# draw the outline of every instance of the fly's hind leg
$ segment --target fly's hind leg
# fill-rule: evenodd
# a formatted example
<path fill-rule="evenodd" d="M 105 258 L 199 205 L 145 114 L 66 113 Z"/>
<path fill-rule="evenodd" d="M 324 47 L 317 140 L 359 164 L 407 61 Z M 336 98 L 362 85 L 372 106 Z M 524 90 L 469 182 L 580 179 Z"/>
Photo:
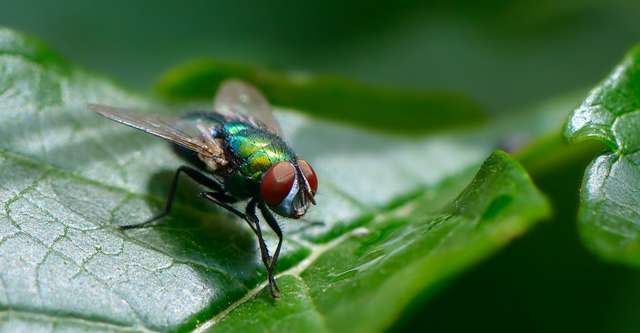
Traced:
<path fill-rule="evenodd" d="M 117 227 L 124 230 L 129 229 L 148 227 L 152 225 L 159 220 L 167 216 L 171 213 L 173 202 L 175 198 L 176 191 L 180 174 L 183 173 L 193 180 L 197 183 L 203 186 L 219 192 L 223 191 L 222 185 L 213 179 L 209 177 L 197 169 L 185 165 L 178 168 L 173 177 L 163 212 L 141 223 L 128 225 L 119 226 Z"/>

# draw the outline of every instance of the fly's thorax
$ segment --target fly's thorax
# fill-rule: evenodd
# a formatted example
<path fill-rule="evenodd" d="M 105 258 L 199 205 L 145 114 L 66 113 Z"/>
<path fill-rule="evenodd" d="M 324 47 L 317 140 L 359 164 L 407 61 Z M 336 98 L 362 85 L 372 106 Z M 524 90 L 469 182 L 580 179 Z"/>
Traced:
<path fill-rule="evenodd" d="M 267 170 L 276 163 L 283 161 L 292 160 L 295 156 L 282 140 L 277 136 L 263 130 L 247 126 L 240 123 L 225 124 L 223 128 L 226 146 L 235 165 L 235 171 L 248 178 L 257 179 Z"/>
<path fill-rule="evenodd" d="M 244 123 L 235 121 L 233 122 L 228 122 L 223 124 L 221 130 L 222 134 L 226 136 L 231 136 L 235 135 L 240 134 L 250 128 L 250 126 Z"/>
<path fill-rule="evenodd" d="M 258 128 L 253 127 L 240 122 L 231 122 L 223 125 L 220 129 L 220 134 L 225 143 L 225 148 L 230 164 L 227 170 L 226 178 L 231 190 L 235 189 L 238 193 L 251 191 L 255 194 L 260 182 L 263 174 L 271 167 L 279 162 L 292 160 L 296 157 L 291 150 L 279 137 L 271 133 Z"/>

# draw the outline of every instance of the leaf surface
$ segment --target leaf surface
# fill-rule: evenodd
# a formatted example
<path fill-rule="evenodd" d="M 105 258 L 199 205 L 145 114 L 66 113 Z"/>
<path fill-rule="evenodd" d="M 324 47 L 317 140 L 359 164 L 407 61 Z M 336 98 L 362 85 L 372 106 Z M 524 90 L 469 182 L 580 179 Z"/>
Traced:
<path fill-rule="evenodd" d="M 313 164 L 321 181 L 317 204 L 302 222 L 282 220 L 287 236 L 279 267 L 285 297 L 277 305 L 260 295 L 258 304 L 250 296 L 259 292 L 265 278 L 254 237 L 241 222 L 201 201 L 196 194 L 202 189 L 187 181 L 181 183 L 173 215 L 157 227 L 121 233 L 113 226 L 141 222 L 161 210 L 172 174 L 180 161 L 163 141 L 101 118 L 85 108 L 87 101 L 161 111 L 154 100 L 126 92 L 109 81 L 67 64 L 37 42 L 9 30 L 0 29 L 0 205 L 0 324 L 5 330 L 100 331 L 188 331 L 196 327 L 217 329 L 244 324 L 275 311 L 286 320 L 264 324 L 294 328 L 334 330 L 327 317 L 343 324 L 347 315 L 361 318 L 374 309 L 362 305 L 370 297 L 394 303 L 393 309 L 361 329 L 380 330 L 388 326 L 413 297 L 492 253 L 548 213 L 547 205 L 521 168 L 502 153 L 495 154 L 459 196 L 497 140 L 490 129 L 444 132 L 417 139 L 400 138 L 316 120 L 293 112 L 278 112 L 286 137 L 300 155 Z M 350 289 L 353 294 L 349 304 L 327 290 Z M 243 316 L 237 315 L 246 305 L 264 312 Z M 355 276 L 343 279 L 339 275 L 353 268 Z M 404 285 L 400 282 L 415 272 L 414 282 Z M 308 221 L 323 221 L 323 226 L 309 227 Z M 210 318 L 222 318 L 220 328 Z M 269 243 L 274 246 L 275 236 L 268 234 Z M 378 286 L 377 291 L 366 288 L 368 283 Z M 356 272 L 368 265 L 377 269 Z M 342 284 L 340 288 L 328 288 L 333 284 Z"/>
<path fill-rule="evenodd" d="M 314 331 L 370 332 L 383 330 L 389 326 L 410 300 L 420 293 L 428 295 L 436 291 L 447 278 L 482 259 L 527 230 L 537 220 L 549 215 L 549 206 L 543 196 L 533 185 L 523 168 L 503 152 L 497 152 L 488 158 L 470 184 L 450 203 L 434 211 L 427 193 L 351 232 L 327 244 L 312 247 L 312 254 L 302 265 L 304 269 L 296 267 L 283 273 L 278 279 L 287 291 L 281 302 L 272 302 L 265 290 L 241 303 L 229 313 L 224 313 L 211 322 L 207 332 L 227 332 L 236 331 L 253 332 L 287 330 L 301 331 L 303 327 L 313 327 Z"/>

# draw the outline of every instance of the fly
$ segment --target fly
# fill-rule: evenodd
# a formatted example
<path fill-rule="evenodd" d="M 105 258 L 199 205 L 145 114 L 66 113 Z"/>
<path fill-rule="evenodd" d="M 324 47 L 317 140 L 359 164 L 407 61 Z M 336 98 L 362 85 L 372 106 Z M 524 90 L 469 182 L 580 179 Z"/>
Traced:
<path fill-rule="evenodd" d="M 174 118 L 96 104 L 89 104 L 89 108 L 102 116 L 169 141 L 177 154 L 190 164 L 181 165 L 174 175 L 163 212 L 139 224 L 119 226 L 123 229 L 147 227 L 170 214 L 180 174 L 186 175 L 207 189 L 201 196 L 244 220 L 257 236 L 262 261 L 267 271 L 270 294 L 275 298 L 279 297 L 279 289 L 275 281 L 273 273 L 277 263 L 283 239 L 282 231 L 271 211 L 283 217 L 297 219 L 304 215 L 311 204 L 315 204 L 318 181 L 314 170 L 308 162 L 298 157 L 282 138 L 280 126 L 273 116 L 271 108 L 265 97 L 258 90 L 244 82 L 236 80 L 229 80 L 222 83 L 214 100 L 214 112 L 198 112 L 188 113 L 179 118 Z M 278 235 L 278 243 L 272 257 L 269 252 L 263 237 L 256 209 L 260 210 L 265 222 Z M 240 211 L 232 204 L 247 201 L 244 211 Z"/>

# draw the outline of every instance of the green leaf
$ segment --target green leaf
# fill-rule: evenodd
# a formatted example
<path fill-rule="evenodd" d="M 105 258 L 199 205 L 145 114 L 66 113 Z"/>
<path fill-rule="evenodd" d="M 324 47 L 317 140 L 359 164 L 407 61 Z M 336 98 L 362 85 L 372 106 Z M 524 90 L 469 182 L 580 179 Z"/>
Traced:
<path fill-rule="evenodd" d="M 535 220 L 548 216 L 549 210 L 546 200 L 533 185 L 523 169 L 506 154 L 498 152 L 489 157 L 473 180 L 458 197 L 445 207 L 434 212 L 429 207 L 432 203 L 427 194 L 410 201 L 404 206 L 380 217 L 364 227 L 324 245 L 314 247 L 312 254 L 303 264 L 305 270 L 295 267 L 280 276 L 279 281 L 286 291 L 286 295 L 281 302 L 272 302 L 264 290 L 256 297 L 247 298 L 230 311 L 214 318 L 210 332 L 225 332 L 300 331 L 306 330 L 321 331 L 370 332 L 383 330 L 389 326 L 410 300 L 420 293 L 431 294 L 449 277 L 492 253 L 529 228 Z"/>
<path fill-rule="evenodd" d="M 279 266 L 283 298 L 276 303 L 261 296 L 262 305 L 251 300 L 264 284 L 264 270 L 258 259 L 255 238 L 241 222 L 197 199 L 198 187 L 186 181 L 180 187 L 172 216 L 157 227 L 120 233 L 114 226 L 142 221 L 161 210 L 169 181 L 180 161 L 163 141 L 109 121 L 86 110 L 87 102 L 146 108 L 158 106 L 152 100 L 126 92 L 110 82 L 65 63 L 41 45 L 11 31 L 0 28 L 0 254 L 0 328 L 12 331 L 187 331 L 213 318 L 245 323 L 278 310 L 281 316 L 292 313 L 287 320 L 265 324 L 312 329 L 344 324 L 345 315 L 362 318 L 374 309 L 365 304 L 370 295 L 393 305 L 367 326 L 377 331 L 389 325 L 412 298 L 490 254 L 548 213 L 547 206 L 522 169 L 502 153 L 493 154 L 467 189 L 455 199 L 497 141 L 492 129 L 434 134 L 420 139 L 403 139 L 316 120 L 291 112 L 277 112 L 286 136 L 298 153 L 313 164 L 321 180 L 317 206 L 306 216 L 307 221 L 323 221 L 325 226 L 308 228 L 304 221 L 281 220 L 287 237 Z M 251 305 L 261 312 L 239 319 L 237 312 Z M 351 292 L 351 299 L 343 301 L 337 292 L 345 288 Z M 267 234 L 271 248 L 274 244 L 274 234 Z M 318 306 L 318 313 L 302 310 Z M 335 325 L 323 319 L 335 316 Z M 354 268 L 345 276 L 335 276 Z"/>
<path fill-rule="evenodd" d="M 322 76 L 299 72 L 279 72 L 245 65 L 225 63 L 209 60 L 200 60 L 180 66 L 166 73 L 155 88 L 159 94 L 170 99 L 179 101 L 198 99 L 210 100 L 220 83 L 227 78 L 239 78 L 252 83 L 262 90 L 272 103 L 279 106 L 303 111 L 317 116 L 404 134 L 411 133 L 422 133 L 481 122 L 487 118 L 481 107 L 475 102 L 457 93 L 412 91 L 372 86 L 334 76 Z"/>
<path fill-rule="evenodd" d="M 581 202 L 579 215 L 580 231 L 585 243 L 598 254 L 609 260 L 626 263 L 635 266 L 640 265 L 640 244 L 638 237 L 640 230 L 640 198 L 639 194 L 640 181 L 640 47 L 635 47 L 605 80 L 593 89 L 584 101 L 573 113 L 566 127 L 565 136 L 572 142 L 591 140 L 599 141 L 606 145 L 609 151 L 597 157 L 586 170 L 581 193 Z"/>

